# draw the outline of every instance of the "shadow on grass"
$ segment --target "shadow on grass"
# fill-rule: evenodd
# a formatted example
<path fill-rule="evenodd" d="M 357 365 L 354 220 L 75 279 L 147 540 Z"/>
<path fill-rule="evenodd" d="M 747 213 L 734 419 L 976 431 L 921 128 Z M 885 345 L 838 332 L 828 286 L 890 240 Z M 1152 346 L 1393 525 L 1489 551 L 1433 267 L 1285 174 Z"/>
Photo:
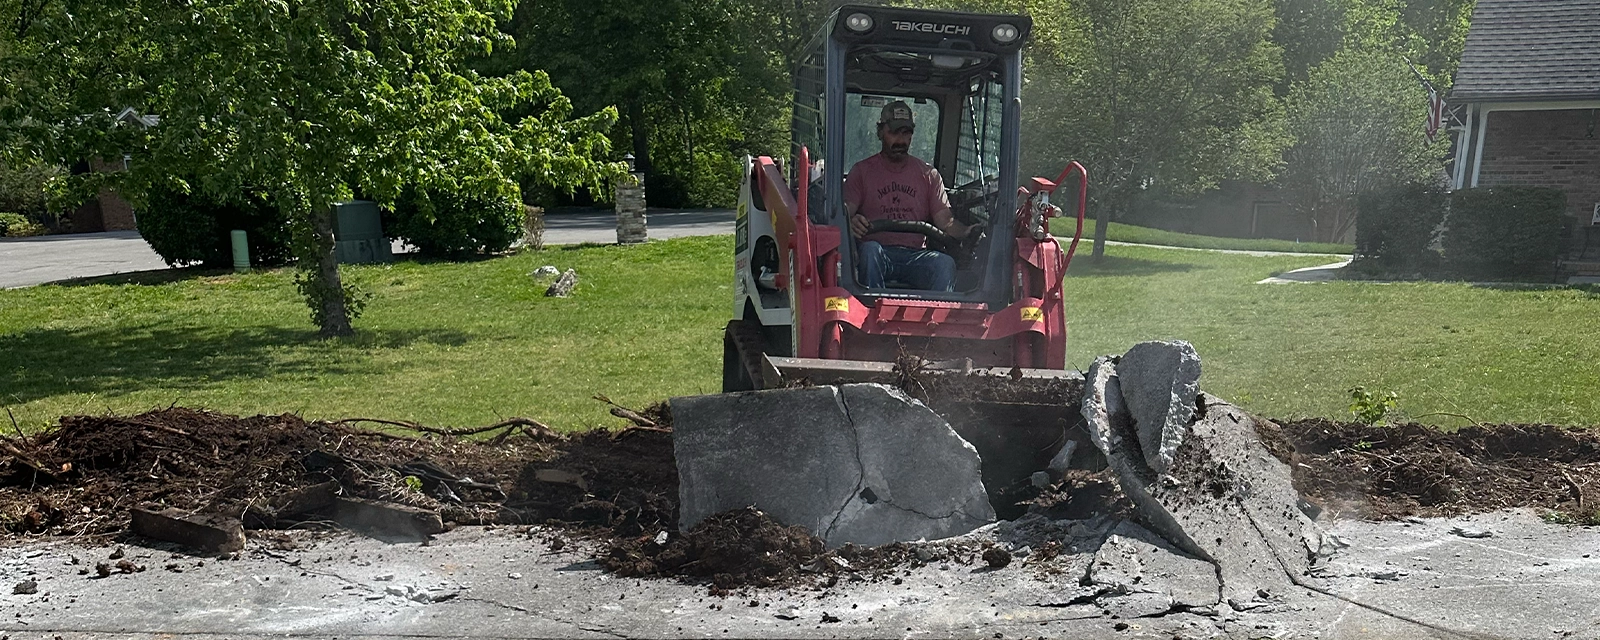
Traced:
<path fill-rule="evenodd" d="M 108 275 L 87 277 L 64 280 L 48 283 L 42 286 L 78 287 L 100 285 L 160 285 L 231 274 L 232 270 L 200 267 L 177 268 L 130 272 Z"/>
<path fill-rule="evenodd" d="M 1067 272 L 1068 277 L 1083 278 L 1098 277 L 1145 276 L 1167 273 L 1177 273 L 1209 268 L 1204 266 L 1183 262 L 1173 262 L 1112 256 L 1103 256 L 1097 263 L 1090 255 L 1075 256 Z"/>
<path fill-rule="evenodd" d="M 351 338 L 328 341 L 319 340 L 314 331 L 273 327 L 209 327 L 148 325 L 131 327 L 98 327 L 83 329 L 40 329 L 0 336 L 0 403 L 23 403 L 68 392 L 117 396 L 151 387 L 187 388 L 235 380 L 282 376 L 311 378 L 342 375 L 380 373 L 367 357 L 374 350 L 397 349 L 420 343 L 460 346 L 471 340 L 467 334 L 451 330 L 361 330 Z M 299 349 L 301 353 L 282 354 Z"/>

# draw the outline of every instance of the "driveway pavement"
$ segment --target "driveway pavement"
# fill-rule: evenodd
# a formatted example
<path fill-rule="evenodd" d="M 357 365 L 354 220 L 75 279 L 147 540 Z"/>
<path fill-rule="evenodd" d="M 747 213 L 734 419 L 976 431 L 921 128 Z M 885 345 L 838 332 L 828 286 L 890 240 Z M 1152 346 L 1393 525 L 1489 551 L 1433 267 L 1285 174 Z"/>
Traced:
<path fill-rule="evenodd" d="M 169 268 L 135 231 L 110 232 L 0 239 L 0 288 L 15 288 L 73 279 Z M 606 244 L 616 242 L 615 214 L 608 210 L 555 211 L 546 217 L 545 243 L 551 245 L 593 243 Z M 731 234 L 734 229 L 734 211 L 725 209 L 702 210 L 652 210 L 648 213 L 649 235 L 653 240 L 692 236 Z M 397 254 L 406 250 L 398 241 L 394 248 Z"/>

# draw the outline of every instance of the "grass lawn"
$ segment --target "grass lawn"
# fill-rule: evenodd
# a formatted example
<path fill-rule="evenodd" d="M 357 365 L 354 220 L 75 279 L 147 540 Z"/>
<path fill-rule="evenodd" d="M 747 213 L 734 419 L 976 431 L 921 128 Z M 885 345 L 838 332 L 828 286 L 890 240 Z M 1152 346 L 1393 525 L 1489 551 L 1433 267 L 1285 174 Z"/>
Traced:
<path fill-rule="evenodd" d="M 1354 249 L 1352 245 L 1325 243 L 1298 242 L 1275 239 L 1250 239 L 1188 234 L 1113 222 L 1108 227 L 1107 237 L 1109 241 L 1195 248 L 1255 251 L 1267 251 L 1313 253 L 1350 254 Z M 1051 225 L 1057 236 L 1064 235 L 1069 239 L 1075 227 L 1074 222 L 1057 221 Z M 1080 246 L 1080 251 L 1085 243 L 1093 242 L 1094 220 L 1085 220 L 1084 239 Z"/>
<path fill-rule="evenodd" d="M 476 262 L 354 267 L 347 273 L 375 294 L 353 340 L 317 341 L 287 271 L 205 276 L 182 274 L 171 282 L 38 287 L 0 292 L 0 399 L 30 428 L 65 414 L 139 411 L 175 403 L 241 414 L 294 412 L 313 418 L 374 417 L 448 426 L 482 425 L 513 415 L 533 417 L 565 429 L 618 424 L 593 393 L 635 408 L 669 396 L 718 391 L 721 327 L 730 312 L 731 236 L 659 241 L 642 246 L 565 248 Z M 1311 285 L 1252 285 L 1273 273 L 1328 262 L 1326 257 L 1268 257 L 1112 246 L 1103 264 L 1076 259 L 1068 280 L 1071 365 L 1083 368 L 1098 353 L 1120 353 L 1139 340 L 1180 337 L 1195 343 L 1204 361 L 1203 388 L 1268 416 L 1346 415 L 1349 386 L 1399 392 L 1401 409 L 1413 415 L 1444 411 L 1486 421 L 1600 425 L 1600 330 L 1600 295 L 1576 289 L 1514 291 L 1439 283 L 1382 285 L 1345 282 Z M 572 299 L 548 299 L 527 274 L 543 263 L 579 270 L 580 284 Z M 1461 420 L 1435 415 L 1425 421 L 1458 425 Z"/>

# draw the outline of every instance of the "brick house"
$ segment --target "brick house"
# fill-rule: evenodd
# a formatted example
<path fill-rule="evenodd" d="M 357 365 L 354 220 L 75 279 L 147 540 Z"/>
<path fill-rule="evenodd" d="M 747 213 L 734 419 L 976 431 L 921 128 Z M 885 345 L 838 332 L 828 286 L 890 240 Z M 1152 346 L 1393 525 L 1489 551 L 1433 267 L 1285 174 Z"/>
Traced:
<path fill-rule="evenodd" d="M 70 214 L 71 232 L 117 231 L 136 229 L 136 218 L 132 206 L 119 194 L 110 188 L 102 188 L 96 197 L 85 202 Z M 115 117 L 116 126 L 131 126 L 150 127 L 160 123 L 159 115 L 141 115 L 131 108 L 126 108 Z M 105 173 L 125 171 L 132 157 L 124 156 L 116 159 L 91 159 L 83 164 L 83 170 Z"/>
<path fill-rule="evenodd" d="M 1455 128 L 1457 154 L 1452 178 L 1454 189 L 1484 186 L 1544 186 L 1560 188 L 1568 194 L 1570 241 L 1565 267 L 1569 273 L 1600 273 L 1600 0 L 1478 0 L 1449 102 L 1463 113 L 1463 125 Z"/>

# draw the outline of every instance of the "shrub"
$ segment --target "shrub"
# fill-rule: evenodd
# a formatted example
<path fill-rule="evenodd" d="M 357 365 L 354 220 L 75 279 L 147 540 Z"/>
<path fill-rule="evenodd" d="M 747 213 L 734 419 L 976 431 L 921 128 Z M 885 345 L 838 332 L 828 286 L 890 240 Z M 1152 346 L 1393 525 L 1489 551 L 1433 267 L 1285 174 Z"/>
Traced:
<path fill-rule="evenodd" d="M 1359 266 L 1376 267 L 1382 270 L 1419 272 L 1433 270 L 1439 266 L 1439 254 L 1431 248 L 1435 232 L 1444 219 L 1448 206 L 1448 196 L 1439 188 L 1421 184 L 1405 184 L 1390 188 L 1362 194 L 1358 200 L 1355 254 L 1355 261 Z"/>
<path fill-rule="evenodd" d="M 523 205 L 512 197 L 487 197 L 430 190 L 424 194 L 408 187 L 392 208 L 383 213 L 383 225 L 387 235 L 404 239 L 424 255 L 434 257 L 458 258 L 476 254 L 488 254 L 506 251 L 522 236 L 526 225 Z"/>
<path fill-rule="evenodd" d="M 168 187 L 156 186 L 147 193 L 146 206 L 138 212 L 139 232 L 155 251 L 171 266 L 202 265 L 213 268 L 224 268 L 232 265 L 231 230 L 238 229 L 246 230 L 252 266 L 278 266 L 286 263 L 291 257 L 289 245 L 291 234 L 288 219 L 278 208 L 259 196 L 242 195 L 234 201 L 221 202 L 204 194 L 186 194 Z"/>
<path fill-rule="evenodd" d="M 45 228 L 31 221 L 28 217 L 18 213 L 0 213 L 0 237 L 20 237 L 40 235 L 45 232 Z"/>
<path fill-rule="evenodd" d="M 1490 187 L 1458 191 L 1452 196 L 1446 232 L 1443 239 L 1445 262 L 1453 269 L 1467 276 L 1519 276 L 1545 272 L 1552 268 L 1561 250 L 1562 219 L 1566 209 L 1566 195 L 1562 190 L 1546 187 Z"/>

